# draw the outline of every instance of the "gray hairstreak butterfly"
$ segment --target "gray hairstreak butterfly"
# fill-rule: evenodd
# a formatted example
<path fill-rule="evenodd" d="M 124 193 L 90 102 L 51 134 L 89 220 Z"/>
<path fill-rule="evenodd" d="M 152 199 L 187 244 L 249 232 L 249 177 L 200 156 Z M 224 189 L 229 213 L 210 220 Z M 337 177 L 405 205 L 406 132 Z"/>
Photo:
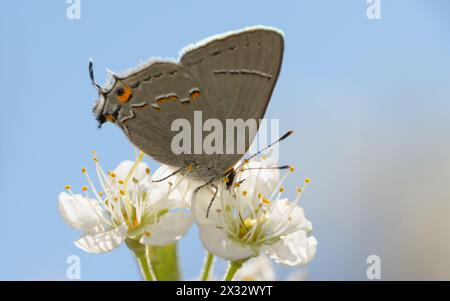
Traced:
<path fill-rule="evenodd" d="M 233 168 L 242 157 L 240 153 L 204 154 L 189 153 L 175 154 L 171 149 L 171 142 L 177 132 L 170 131 L 173 121 L 182 118 L 194 123 L 194 111 L 201 111 L 205 119 L 214 118 L 224 122 L 228 119 L 256 120 L 258 124 L 264 115 L 281 69 L 284 45 L 283 34 L 277 29 L 257 26 L 208 38 L 194 45 L 188 46 L 182 50 L 178 61 L 155 59 L 122 75 L 110 73 L 110 78 L 105 87 L 101 87 L 94 81 L 92 61 L 89 66 L 91 81 L 99 92 L 99 98 L 93 110 L 100 125 L 107 121 L 113 122 L 121 128 L 132 143 L 145 153 L 161 163 L 178 168 L 176 172 L 188 170 L 187 176 L 198 180 L 202 180 L 209 184 L 218 178 L 227 177 L 233 182 L 235 172 Z M 245 151 L 247 151 L 256 133 L 252 133 L 245 141 Z M 287 132 L 277 142 L 287 137 L 292 132 Z"/>

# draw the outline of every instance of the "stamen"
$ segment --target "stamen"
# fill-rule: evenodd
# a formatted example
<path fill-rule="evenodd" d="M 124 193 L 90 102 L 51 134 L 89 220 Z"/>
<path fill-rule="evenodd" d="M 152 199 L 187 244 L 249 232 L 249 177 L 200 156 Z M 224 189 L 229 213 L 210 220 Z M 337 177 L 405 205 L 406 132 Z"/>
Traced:
<path fill-rule="evenodd" d="M 275 195 L 280 192 L 279 191 L 279 190 L 282 186 L 282 185 L 289 173 L 291 173 L 294 171 L 291 171 L 293 168 L 291 167 L 290 171 L 291 172 L 286 172 L 282 177 L 276 186 L 276 187 L 271 194 L 269 198 L 270 199 L 274 199 Z"/>
<path fill-rule="evenodd" d="M 66 185 L 65 184 L 64 189 L 69 191 L 70 189 L 71 191 L 71 185 Z"/>
<path fill-rule="evenodd" d="M 128 184 L 138 166 L 143 159 L 145 155 L 144 152 L 140 151 L 138 156 L 126 177 L 124 183 L 124 188 L 125 190 L 123 195 L 125 195 L 125 205 L 126 212 L 128 216 L 128 220 L 131 220 L 132 208 L 131 200 L 129 199 L 128 188 Z"/>
<path fill-rule="evenodd" d="M 94 193 L 94 194 L 99 201 L 101 201 L 101 198 L 97 191 L 97 190 L 90 177 L 85 167 L 82 169 L 83 175 L 84 173 L 86 177 L 89 185 Z"/>
<path fill-rule="evenodd" d="M 304 187 L 297 187 L 296 189 L 297 195 L 296 197 L 292 203 L 295 204 L 299 205 L 299 201 L 306 187 L 307 186 L 302 186 Z"/>
<path fill-rule="evenodd" d="M 306 178 L 304 181 L 305 184 L 307 184 L 311 183 L 311 179 L 310 178 Z"/>
<path fill-rule="evenodd" d="M 87 190 L 88 192 L 88 186 L 82 186 L 82 191 L 86 192 Z"/>
<path fill-rule="evenodd" d="M 242 193 L 243 196 L 247 196 L 248 193 L 245 189 Z"/>

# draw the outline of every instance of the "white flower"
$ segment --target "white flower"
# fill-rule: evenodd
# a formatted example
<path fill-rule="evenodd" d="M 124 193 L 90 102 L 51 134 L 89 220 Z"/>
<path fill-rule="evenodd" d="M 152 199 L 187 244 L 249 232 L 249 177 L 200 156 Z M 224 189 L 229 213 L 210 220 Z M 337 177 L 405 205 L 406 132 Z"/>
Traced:
<path fill-rule="evenodd" d="M 199 191 L 192 201 L 192 211 L 195 220 L 199 227 L 200 236 L 203 246 L 210 252 L 224 259 L 232 261 L 243 260 L 257 256 L 263 251 L 277 262 L 292 266 L 302 265 L 310 261 L 315 255 L 317 243 L 316 239 L 309 235 L 312 230 L 312 225 L 306 218 L 303 210 L 298 203 L 303 189 L 297 188 L 298 195 L 294 202 L 290 202 L 285 198 L 280 197 L 284 190 L 282 183 L 286 177 L 287 173 L 279 180 L 279 170 L 273 169 L 259 169 L 264 163 L 251 161 L 247 163 L 246 170 L 237 176 L 237 183 L 244 180 L 241 184 L 237 184 L 233 189 L 227 190 L 225 185 L 218 185 L 219 190 L 209 212 L 210 216 L 206 217 L 207 208 L 212 197 L 212 191 L 206 188 Z M 305 183 L 309 183 L 309 179 L 305 179 Z"/>
<path fill-rule="evenodd" d="M 105 173 L 95 157 L 97 175 L 102 191 L 98 192 L 84 167 L 82 171 L 86 175 L 94 196 L 91 198 L 88 193 L 88 186 L 83 187 L 84 195 L 72 193 L 70 186 L 66 186 L 67 193 L 63 191 L 59 196 L 59 210 L 65 221 L 74 228 L 85 232 L 74 244 L 88 253 L 99 253 L 111 251 L 119 246 L 128 238 L 135 240 L 147 245 L 160 246 L 174 243 L 187 233 L 192 223 L 192 217 L 184 210 L 190 206 L 186 199 L 189 183 L 181 176 L 176 175 L 163 182 L 152 182 L 152 176 L 148 167 L 145 163 L 128 161 L 123 162 L 113 171 Z M 153 175 L 153 179 L 160 179 L 172 171 L 166 166 L 161 166 Z"/>
<path fill-rule="evenodd" d="M 276 280 L 276 274 L 271 261 L 264 254 L 259 256 L 251 259 L 245 262 L 243 266 L 237 272 L 233 279 L 236 281 L 272 281 Z"/>

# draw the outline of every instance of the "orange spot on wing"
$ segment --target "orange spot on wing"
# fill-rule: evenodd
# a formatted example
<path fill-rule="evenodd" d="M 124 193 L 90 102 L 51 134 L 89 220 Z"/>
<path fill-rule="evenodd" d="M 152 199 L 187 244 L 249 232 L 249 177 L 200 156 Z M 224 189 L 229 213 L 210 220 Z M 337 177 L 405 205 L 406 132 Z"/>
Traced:
<path fill-rule="evenodd" d="M 201 93 L 200 95 L 200 91 L 194 91 L 190 93 L 191 98 L 194 99 L 198 99 L 196 98 L 200 97 Z"/>
<path fill-rule="evenodd" d="M 133 93 L 132 89 L 130 87 L 126 86 L 123 89 L 123 93 L 122 95 L 118 95 L 117 98 L 119 102 L 120 103 L 122 104 L 128 102 L 131 97 Z"/>
<path fill-rule="evenodd" d="M 179 98 L 175 95 L 171 95 L 167 97 L 167 101 L 177 101 L 178 99 Z"/>

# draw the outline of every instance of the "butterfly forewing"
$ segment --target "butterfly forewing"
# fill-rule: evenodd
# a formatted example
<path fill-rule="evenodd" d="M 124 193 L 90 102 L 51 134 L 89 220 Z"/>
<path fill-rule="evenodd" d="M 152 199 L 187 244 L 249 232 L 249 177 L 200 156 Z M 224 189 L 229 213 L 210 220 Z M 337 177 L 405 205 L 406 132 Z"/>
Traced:
<path fill-rule="evenodd" d="M 194 177 L 208 179 L 222 175 L 240 159 L 243 154 L 175 154 L 171 148 L 172 138 L 178 133 L 171 130 L 172 123 L 177 119 L 186 119 L 194 132 L 194 111 L 202 111 L 203 120 L 214 118 L 220 120 L 225 127 L 225 119 L 254 119 L 258 122 L 264 115 L 280 70 L 283 52 L 283 37 L 277 30 L 263 28 L 251 28 L 245 30 L 211 38 L 185 50 L 179 63 L 157 61 L 140 70 L 120 79 L 107 94 L 107 103 L 111 104 L 117 101 L 117 92 L 121 85 L 132 89 L 132 97 L 120 107 L 118 123 L 132 142 L 144 152 L 162 163 L 176 167 L 182 167 L 193 162 L 197 168 L 190 174 Z M 250 136 L 245 142 L 245 150 L 247 150 L 254 137 Z M 195 143 L 191 134 L 191 144 Z"/>

